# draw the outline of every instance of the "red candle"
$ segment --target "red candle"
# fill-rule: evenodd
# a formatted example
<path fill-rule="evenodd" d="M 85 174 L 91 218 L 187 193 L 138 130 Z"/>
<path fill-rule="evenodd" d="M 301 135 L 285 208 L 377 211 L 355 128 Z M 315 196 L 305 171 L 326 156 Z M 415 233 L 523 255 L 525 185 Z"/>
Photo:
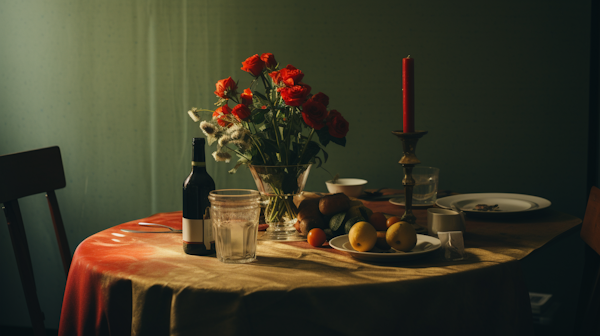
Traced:
<path fill-rule="evenodd" d="M 407 58 L 403 58 L 403 132 L 407 133 L 411 133 L 415 131 L 414 124 L 414 59 L 410 58 L 410 54 Z"/>

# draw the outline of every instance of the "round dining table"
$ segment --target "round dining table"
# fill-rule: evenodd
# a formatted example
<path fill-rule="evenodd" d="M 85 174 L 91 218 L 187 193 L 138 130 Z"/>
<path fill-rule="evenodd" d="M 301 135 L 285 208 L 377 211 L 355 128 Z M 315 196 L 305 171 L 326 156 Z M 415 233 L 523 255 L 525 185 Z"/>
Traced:
<path fill-rule="evenodd" d="M 138 226 L 138 222 L 151 222 L 181 229 L 181 211 L 160 213 L 111 227 L 87 238 L 76 249 L 66 285 L 59 328 L 59 335 L 382 335 L 533 335 L 533 321 L 528 292 L 518 261 L 572 230 L 576 230 L 582 220 L 549 208 L 523 216 L 501 217 L 467 217 L 464 239 L 465 260 L 446 260 L 441 249 L 410 259 L 396 259 L 389 261 L 363 261 L 328 246 L 313 247 L 305 241 L 290 242 L 258 241 L 256 261 L 248 264 L 223 264 L 213 256 L 196 256 L 183 253 L 181 233 L 131 233 L 121 229 L 164 230 Z M 370 209 L 392 215 L 402 215 L 405 209 L 384 199 L 361 201 Z M 426 227 L 426 208 L 414 208 L 418 226 Z"/>

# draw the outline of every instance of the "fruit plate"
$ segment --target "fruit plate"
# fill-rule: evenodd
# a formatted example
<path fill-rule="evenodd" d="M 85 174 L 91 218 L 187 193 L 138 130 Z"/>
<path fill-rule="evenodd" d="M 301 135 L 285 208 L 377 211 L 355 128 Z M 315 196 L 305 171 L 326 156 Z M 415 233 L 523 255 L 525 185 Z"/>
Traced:
<path fill-rule="evenodd" d="M 414 249 L 406 253 L 392 249 L 388 252 L 360 252 L 353 249 L 349 241 L 348 235 L 337 236 L 329 241 L 329 245 L 335 249 L 348 253 L 353 257 L 360 260 L 369 261 L 388 262 L 413 258 L 422 256 L 437 250 L 441 247 L 441 242 L 437 238 L 425 235 L 417 234 L 417 243 Z"/>

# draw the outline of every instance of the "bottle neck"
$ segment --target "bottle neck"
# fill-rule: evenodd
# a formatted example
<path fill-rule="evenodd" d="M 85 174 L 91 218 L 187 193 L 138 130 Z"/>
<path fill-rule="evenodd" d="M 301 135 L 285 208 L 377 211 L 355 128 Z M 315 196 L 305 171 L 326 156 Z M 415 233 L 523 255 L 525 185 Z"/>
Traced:
<path fill-rule="evenodd" d="M 206 170 L 206 163 L 204 162 L 193 161 L 191 162 L 192 168 L 192 170 Z"/>
<path fill-rule="evenodd" d="M 193 150 L 192 155 L 192 170 L 206 170 L 205 155 L 205 143 L 204 139 L 195 138 L 193 143 L 192 150 Z"/>

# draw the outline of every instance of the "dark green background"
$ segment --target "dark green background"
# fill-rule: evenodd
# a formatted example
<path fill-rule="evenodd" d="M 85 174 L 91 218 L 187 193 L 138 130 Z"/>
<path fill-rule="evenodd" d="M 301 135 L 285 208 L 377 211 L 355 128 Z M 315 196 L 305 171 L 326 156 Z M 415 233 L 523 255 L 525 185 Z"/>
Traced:
<path fill-rule="evenodd" d="M 507 0 L 503 1 L 252 1 L 229 0 L 99 1 L 8 1 L 0 3 L 0 155 L 50 145 L 60 145 L 67 177 L 67 188 L 58 193 L 72 250 L 89 235 L 112 226 L 158 212 L 181 210 L 181 183 L 190 170 L 191 138 L 202 134 L 185 112 L 191 107 L 214 108 L 214 82 L 231 75 L 244 89 L 252 78 L 240 69 L 242 61 L 254 54 L 271 52 L 282 65 L 292 64 L 305 73 L 304 82 L 330 96 L 330 107 L 339 110 L 351 124 L 345 148 L 329 144 L 330 158 L 325 167 L 334 174 L 367 179 L 369 188 L 390 187 L 401 188 L 400 141 L 390 133 L 402 128 L 401 59 L 410 54 L 415 60 L 416 129 L 430 131 L 419 143 L 417 154 L 424 165 L 440 167 L 440 188 L 461 192 L 510 192 L 537 195 L 551 200 L 555 209 L 582 217 L 586 199 L 590 34 L 590 1 Z M 48 328 L 57 328 L 65 281 L 46 204 L 41 196 L 24 200 L 25 219 L 42 307 L 46 315 Z M 580 245 L 575 234 L 555 256 L 543 255 L 524 263 L 531 289 L 573 294 L 579 278 Z M 15 302 L 1 307 L 0 325 L 29 325 L 28 317 L 4 217 L 0 215 L 0 302 Z M 232 165 L 218 164 L 209 158 L 206 165 L 218 188 L 256 188 L 248 170 L 243 168 L 235 175 L 226 174 Z M 319 168 L 311 172 L 306 190 L 324 191 L 329 174 Z"/>

